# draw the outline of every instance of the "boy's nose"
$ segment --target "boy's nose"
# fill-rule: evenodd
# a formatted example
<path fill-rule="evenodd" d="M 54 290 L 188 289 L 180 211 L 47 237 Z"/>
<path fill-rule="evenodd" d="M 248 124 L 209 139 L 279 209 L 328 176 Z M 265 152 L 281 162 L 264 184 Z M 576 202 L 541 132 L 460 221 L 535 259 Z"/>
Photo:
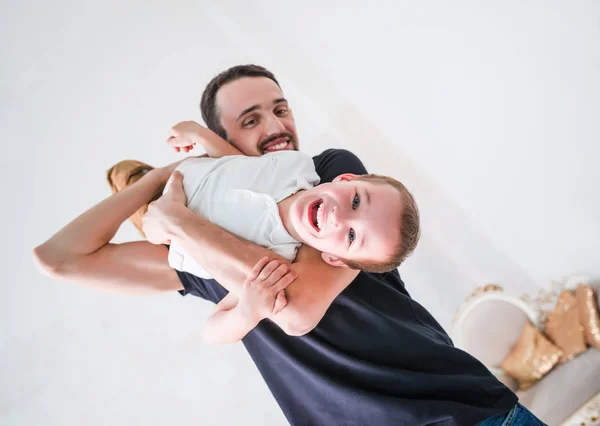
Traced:
<path fill-rule="evenodd" d="M 329 216 L 329 222 L 330 226 L 334 229 L 338 229 L 341 225 L 340 224 L 343 219 L 343 218 L 340 217 L 340 212 L 336 205 L 334 206 Z"/>

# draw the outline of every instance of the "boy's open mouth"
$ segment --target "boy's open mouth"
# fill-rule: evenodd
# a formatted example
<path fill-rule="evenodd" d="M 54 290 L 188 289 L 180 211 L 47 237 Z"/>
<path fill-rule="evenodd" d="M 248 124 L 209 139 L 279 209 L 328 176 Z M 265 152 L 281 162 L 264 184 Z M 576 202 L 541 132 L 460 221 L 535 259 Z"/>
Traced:
<path fill-rule="evenodd" d="M 308 215 L 310 224 L 316 232 L 320 232 L 321 228 L 321 212 L 323 204 L 323 200 L 317 200 L 312 203 L 309 207 Z"/>

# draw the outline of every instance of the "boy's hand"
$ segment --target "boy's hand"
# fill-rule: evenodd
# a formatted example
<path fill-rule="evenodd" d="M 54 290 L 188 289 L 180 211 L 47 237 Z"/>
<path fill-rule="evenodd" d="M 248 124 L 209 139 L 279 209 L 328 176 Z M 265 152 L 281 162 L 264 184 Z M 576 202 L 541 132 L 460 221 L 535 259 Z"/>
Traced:
<path fill-rule="evenodd" d="M 178 152 L 188 152 L 193 149 L 196 144 L 200 142 L 201 138 L 201 133 L 205 128 L 199 124 L 193 121 L 183 121 L 172 127 L 167 138 L 167 144 L 173 147 Z"/>
<path fill-rule="evenodd" d="M 296 273 L 290 269 L 290 266 L 282 261 L 276 260 L 269 261 L 269 258 L 263 257 L 255 266 L 247 278 L 239 298 L 238 307 L 242 310 L 242 314 L 250 320 L 257 323 L 263 319 L 279 313 L 287 304 L 287 300 L 285 294 L 284 289 L 297 278 Z"/>

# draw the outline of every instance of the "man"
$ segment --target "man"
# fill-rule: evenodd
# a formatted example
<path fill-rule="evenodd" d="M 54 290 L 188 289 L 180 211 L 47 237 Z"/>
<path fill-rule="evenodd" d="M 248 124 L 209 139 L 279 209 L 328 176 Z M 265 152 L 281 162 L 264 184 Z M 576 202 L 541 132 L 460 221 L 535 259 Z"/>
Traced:
<path fill-rule="evenodd" d="M 507 415 L 527 417 L 533 425 L 536 420 L 520 407 L 514 394 L 494 378 L 484 366 L 466 353 L 456 349 L 443 329 L 423 307 L 411 299 L 397 271 L 386 274 L 358 273 L 350 269 L 329 267 L 311 247 L 302 247 L 292 267 L 299 277 L 286 290 L 290 304 L 287 324 L 280 328 L 269 321 L 263 321 L 244 338 L 243 342 L 290 423 L 296 425 L 472 425 L 484 421 L 501 423 Z M 150 206 L 144 221 L 144 229 L 150 241 L 161 243 L 176 241 L 217 279 L 206 280 L 167 268 L 165 247 L 140 242 L 117 245 L 107 244 L 119 225 L 152 197 L 170 171 L 164 167 L 154 182 L 145 175 L 140 181 L 146 190 L 144 197 L 132 198 L 126 189 L 87 212 L 34 251 L 38 264 L 50 274 L 65 279 L 157 290 L 181 290 L 181 294 L 192 294 L 217 303 L 230 291 L 239 290 L 247 274 L 268 251 L 237 238 L 187 211 L 179 178 L 171 181 L 168 193 Z M 204 120 L 209 127 L 248 155 L 258 155 L 280 149 L 298 149 L 298 140 L 292 113 L 274 76 L 262 67 L 240 66 L 229 69 L 212 80 L 204 92 L 201 105 Z M 325 183 L 341 173 L 365 174 L 366 170 L 358 158 L 344 150 L 329 150 L 314 158 L 317 172 Z M 298 317 L 290 307 L 292 301 L 313 308 L 309 315 Z M 319 299 L 330 292 L 339 295 L 326 313 Z M 101 214 L 105 223 L 95 230 L 86 230 Z M 178 146 L 188 152 L 193 146 L 192 142 Z"/>

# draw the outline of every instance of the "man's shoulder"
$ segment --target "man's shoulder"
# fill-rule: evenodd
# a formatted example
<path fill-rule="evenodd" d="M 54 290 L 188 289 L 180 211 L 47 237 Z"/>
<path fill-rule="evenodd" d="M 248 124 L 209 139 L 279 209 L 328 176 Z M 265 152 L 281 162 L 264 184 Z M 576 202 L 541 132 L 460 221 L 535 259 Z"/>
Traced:
<path fill-rule="evenodd" d="M 340 158 L 345 159 L 354 159 L 360 161 L 358 157 L 352 152 L 345 149 L 331 148 L 325 150 L 319 154 L 313 157 L 314 161 L 320 160 L 331 159 L 336 159 Z"/>
<path fill-rule="evenodd" d="M 410 297 L 410 296 L 400 275 L 398 269 L 397 269 L 384 273 L 372 273 L 361 271 L 352 282 L 353 287 L 360 292 L 361 288 L 366 291 L 366 295 L 375 296 L 379 290 L 378 286 L 382 285 L 385 287 L 398 291 L 406 296 Z"/>
<path fill-rule="evenodd" d="M 330 182 L 336 177 L 341 174 L 350 173 L 359 175 L 366 174 L 367 170 L 359 158 L 353 153 L 345 149 L 327 149 L 320 154 L 313 157 L 315 168 L 321 178 L 321 182 Z"/>

